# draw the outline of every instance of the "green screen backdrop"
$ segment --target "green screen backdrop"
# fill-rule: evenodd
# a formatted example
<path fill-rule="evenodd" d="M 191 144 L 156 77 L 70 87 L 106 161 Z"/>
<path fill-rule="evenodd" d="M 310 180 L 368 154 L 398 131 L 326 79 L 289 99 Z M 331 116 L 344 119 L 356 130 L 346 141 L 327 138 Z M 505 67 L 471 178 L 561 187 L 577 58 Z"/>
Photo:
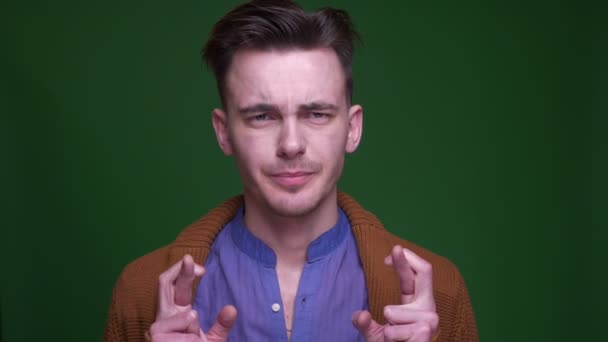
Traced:
<path fill-rule="evenodd" d="M 598 158 L 605 127 L 607 78 L 606 7 L 601 2 L 463 1 L 342 1 L 304 1 L 307 10 L 327 5 L 348 9 L 365 42 L 355 53 L 355 102 L 364 105 L 364 133 L 361 148 L 348 158 L 340 187 L 379 217 L 391 231 L 454 261 L 467 281 L 482 341 L 584 340 L 598 333 L 598 325 L 588 326 L 597 292 L 607 286 L 600 278 L 601 268 L 592 267 L 585 260 L 601 257 L 600 231 L 590 228 L 606 216 L 598 204 L 592 217 L 591 192 L 605 198 L 592 179 L 604 173 Z M 216 144 L 209 113 L 220 104 L 212 77 L 198 55 L 213 23 L 235 5 L 236 1 L 12 1 L 2 3 L 2 144 L 3 193 L 2 248 L 2 341 L 90 341 L 101 340 L 112 288 L 124 264 L 173 240 L 180 230 L 225 199 L 240 192 L 239 178 L 232 160 L 223 156 Z"/>

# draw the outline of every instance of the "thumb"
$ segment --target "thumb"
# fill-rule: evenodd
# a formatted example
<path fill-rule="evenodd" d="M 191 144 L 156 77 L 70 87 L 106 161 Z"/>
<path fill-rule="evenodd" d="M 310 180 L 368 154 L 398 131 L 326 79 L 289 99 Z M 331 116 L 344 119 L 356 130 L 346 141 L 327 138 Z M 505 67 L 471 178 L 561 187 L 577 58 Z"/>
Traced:
<path fill-rule="evenodd" d="M 237 309 L 231 305 L 227 305 L 219 313 L 216 321 L 210 329 L 206 335 L 208 342 L 215 342 L 226 341 L 228 337 L 230 330 L 234 324 L 236 320 L 237 316 Z"/>
<path fill-rule="evenodd" d="M 352 322 L 355 327 L 365 339 L 369 342 L 383 341 L 384 337 L 383 332 L 384 327 L 372 319 L 371 314 L 367 311 L 356 311 L 352 318 Z"/>

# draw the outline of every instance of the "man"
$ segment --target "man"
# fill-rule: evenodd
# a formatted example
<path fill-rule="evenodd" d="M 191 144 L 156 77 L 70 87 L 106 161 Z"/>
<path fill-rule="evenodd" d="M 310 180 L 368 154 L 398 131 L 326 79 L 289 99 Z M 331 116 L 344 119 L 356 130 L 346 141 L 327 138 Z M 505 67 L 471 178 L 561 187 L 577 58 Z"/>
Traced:
<path fill-rule="evenodd" d="M 363 108 L 351 103 L 353 42 L 357 37 L 347 13 L 332 8 L 307 13 L 291 1 L 251 1 L 232 10 L 216 24 L 204 49 L 204 56 L 216 77 L 223 108 L 213 110 L 212 121 L 220 148 L 227 155 L 234 156 L 243 184 L 243 196 L 229 200 L 183 231 L 172 244 L 140 258 L 126 267 L 115 287 L 106 330 L 106 340 L 201 341 L 477 341 L 476 327 L 464 282 L 455 267 L 447 260 L 388 233 L 377 219 L 336 187 L 343 166 L 345 153 L 354 153 L 361 139 Z"/>

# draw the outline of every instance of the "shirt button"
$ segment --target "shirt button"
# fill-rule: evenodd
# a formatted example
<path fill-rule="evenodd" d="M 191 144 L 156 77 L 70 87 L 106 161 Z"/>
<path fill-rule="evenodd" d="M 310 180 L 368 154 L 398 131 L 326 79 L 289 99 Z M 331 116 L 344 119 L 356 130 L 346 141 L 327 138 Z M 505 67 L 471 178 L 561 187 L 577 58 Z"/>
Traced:
<path fill-rule="evenodd" d="M 276 313 L 277 312 L 280 310 L 280 305 L 277 303 L 273 303 L 271 307 L 272 311 Z"/>

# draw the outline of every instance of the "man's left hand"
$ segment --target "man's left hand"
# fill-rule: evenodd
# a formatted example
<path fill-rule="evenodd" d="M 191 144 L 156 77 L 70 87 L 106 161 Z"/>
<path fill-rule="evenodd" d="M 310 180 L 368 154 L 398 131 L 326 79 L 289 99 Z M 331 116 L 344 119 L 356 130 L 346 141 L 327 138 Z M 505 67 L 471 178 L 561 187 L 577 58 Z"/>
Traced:
<path fill-rule="evenodd" d="M 428 342 L 437 332 L 439 319 L 437 314 L 433 294 L 432 265 L 409 250 L 398 246 L 394 246 L 390 255 L 385 258 L 385 264 L 393 267 L 398 275 L 401 289 L 401 305 L 389 305 L 384 307 L 384 316 L 389 323 L 381 325 L 372 319 L 371 314 L 367 311 L 356 311 L 353 316 L 353 324 L 365 338 L 367 342 L 395 341 Z"/>

